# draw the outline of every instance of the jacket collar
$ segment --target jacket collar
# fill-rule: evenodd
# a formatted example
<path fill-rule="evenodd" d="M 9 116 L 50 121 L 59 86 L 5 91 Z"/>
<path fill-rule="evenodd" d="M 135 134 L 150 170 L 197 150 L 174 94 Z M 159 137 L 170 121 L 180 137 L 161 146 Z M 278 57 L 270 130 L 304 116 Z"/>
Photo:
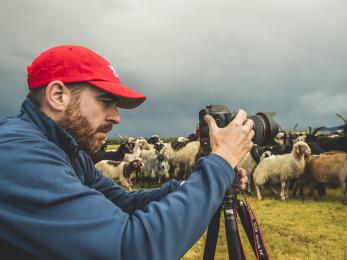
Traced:
<path fill-rule="evenodd" d="M 22 105 L 21 112 L 21 116 L 34 123 L 38 127 L 40 128 L 43 133 L 50 141 L 54 143 L 65 151 L 65 153 L 71 158 L 69 159 L 73 161 L 76 157 L 80 149 L 76 140 L 62 128 L 54 121 L 43 113 L 34 105 L 30 99 L 26 99 Z"/>

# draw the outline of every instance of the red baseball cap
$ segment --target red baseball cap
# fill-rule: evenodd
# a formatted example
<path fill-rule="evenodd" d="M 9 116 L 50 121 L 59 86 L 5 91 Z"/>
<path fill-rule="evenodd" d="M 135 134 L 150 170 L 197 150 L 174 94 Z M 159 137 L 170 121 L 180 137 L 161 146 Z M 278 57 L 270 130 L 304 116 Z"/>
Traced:
<path fill-rule="evenodd" d="M 81 46 L 69 45 L 63 45 L 54 47 L 53 47 L 45 51 L 35 58 L 31 65 L 27 66 L 28 85 L 30 90 L 44 86 L 55 80 L 59 80 L 65 83 L 80 82 L 86 82 L 107 92 L 116 96 L 119 100 L 119 107 L 128 109 L 137 107 L 145 101 L 146 97 L 142 94 L 122 84 L 117 73 L 111 64 L 105 59 L 96 53 L 89 49 Z"/>

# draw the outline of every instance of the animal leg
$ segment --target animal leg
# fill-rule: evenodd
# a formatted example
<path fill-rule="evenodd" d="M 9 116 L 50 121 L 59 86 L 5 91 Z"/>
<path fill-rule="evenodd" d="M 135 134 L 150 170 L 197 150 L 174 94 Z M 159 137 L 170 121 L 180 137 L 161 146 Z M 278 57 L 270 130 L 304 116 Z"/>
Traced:
<path fill-rule="evenodd" d="M 289 186 L 287 182 L 286 184 L 285 191 L 285 198 L 288 199 L 289 198 L 288 194 L 289 190 Z"/>
<path fill-rule="evenodd" d="M 248 194 L 251 195 L 251 189 L 252 181 L 252 177 L 250 176 L 248 177 L 247 188 Z"/>
<path fill-rule="evenodd" d="M 281 181 L 281 190 L 280 197 L 281 195 L 281 200 L 285 201 L 286 200 L 285 195 L 285 188 L 286 184 L 285 186 L 285 181 Z"/>
<path fill-rule="evenodd" d="M 347 178 L 343 179 L 344 178 L 340 178 L 339 182 L 340 182 L 342 194 L 342 201 L 344 205 L 347 205 L 347 200 L 346 196 L 347 190 Z"/>
<path fill-rule="evenodd" d="M 255 186 L 257 194 L 258 200 L 262 200 L 262 198 L 259 187 L 257 187 L 259 186 L 255 184 Z"/>

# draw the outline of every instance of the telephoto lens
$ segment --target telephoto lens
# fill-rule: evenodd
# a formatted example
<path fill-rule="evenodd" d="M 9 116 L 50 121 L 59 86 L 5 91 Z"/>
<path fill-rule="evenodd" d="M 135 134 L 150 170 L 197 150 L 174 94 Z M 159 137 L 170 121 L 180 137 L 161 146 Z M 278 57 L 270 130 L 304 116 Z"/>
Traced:
<path fill-rule="evenodd" d="M 278 123 L 274 120 L 275 112 L 259 112 L 252 116 L 247 117 L 252 120 L 253 120 L 254 124 L 253 128 L 255 132 L 255 135 L 252 141 L 256 144 L 263 146 L 272 145 L 276 144 L 274 140 L 274 139 L 278 133 L 281 128 Z"/>
<path fill-rule="evenodd" d="M 218 127 L 223 128 L 227 126 L 236 116 L 237 112 L 231 112 L 226 106 L 222 105 L 207 105 L 204 109 L 200 110 L 199 115 L 200 140 L 200 144 L 203 152 L 204 150 L 206 154 L 210 148 L 208 127 L 203 117 L 207 114 L 211 115 L 215 120 Z M 266 146 L 275 144 L 274 138 L 278 133 L 281 128 L 278 123 L 274 119 L 276 112 L 260 112 L 247 118 L 253 120 L 254 124 L 253 130 L 255 131 L 255 135 L 252 140 L 254 144 L 262 146 Z"/>

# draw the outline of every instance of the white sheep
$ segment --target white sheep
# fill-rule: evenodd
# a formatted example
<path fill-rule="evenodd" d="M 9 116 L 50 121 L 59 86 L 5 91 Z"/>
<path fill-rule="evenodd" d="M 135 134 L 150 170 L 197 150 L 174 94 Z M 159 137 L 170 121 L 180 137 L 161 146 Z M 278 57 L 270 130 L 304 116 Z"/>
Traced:
<path fill-rule="evenodd" d="M 141 139 L 134 141 L 135 143 L 132 153 L 125 153 L 124 158 L 123 156 L 123 161 L 127 162 L 131 162 L 132 161 L 140 158 L 141 152 L 141 146 L 143 142 L 143 140 Z"/>
<path fill-rule="evenodd" d="M 264 151 L 261 156 L 260 159 L 260 161 L 271 156 L 275 156 L 270 152 L 272 151 Z"/>
<path fill-rule="evenodd" d="M 237 167 L 245 169 L 247 177 L 248 177 L 248 181 L 246 191 L 247 189 L 248 194 L 251 194 L 252 176 L 254 171 L 257 166 L 257 164 L 250 152 L 248 152 L 245 157 L 241 160 L 237 166 Z"/>
<path fill-rule="evenodd" d="M 181 136 L 182 137 L 178 137 L 177 140 L 179 142 L 186 142 L 190 140 L 186 138 Z"/>
<path fill-rule="evenodd" d="M 166 155 L 169 159 L 172 173 L 171 177 L 185 179 L 190 175 L 196 163 L 196 160 L 198 156 L 199 152 L 200 145 L 199 141 L 194 141 L 180 142 L 172 142 L 166 145 L 163 149 L 162 153 Z"/>
<path fill-rule="evenodd" d="M 144 159 L 149 156 L 153 156 L 157 154 L 157 153 L 161 153 L 161 152 L 165 146 L 164 143 L 158 142 L 154 144 L 147 144 L 147 146 L 141 149 L 140 159 Z"/>
<path fill-rule="evenodd" d="M 138 177 L 143 175 L 144 168 L 144 164 L 141 159 L 137 159 L 130 162 L 119 161 L 105 160 L 98 162 L 95 166 L 100 172 L 103 175 L 112 179 L 127 189 L 132 191 L 132 179 L 138 178 Z"/>
<path fill-rule="evenodd" d="M 253 179 L 257 193 L 258 199 L 262 199 L 259 187 L 270 181 L 273 182 L 281 182 L 281 193 L 280 195 L 282 200 L 288 199 L 288 181 L 293 178 L 296 178 L 302 174 L 303 174 L 305 167 L 305 155 L 311 154 L 311 151 L 309 147 L 306 143 L 301 141 L 294 144 L 291 153 L 282 155 L 272 156 L 266 158 L 262 160 L 256 168 L 253 174 Z"/>
<path fill-rule="evenodd" d="M 237 167 L 245 169 L 248 179 L 247 186 L 246 191 L 247 189 L 248 194 L 251 194 L 253 175 L 253 173 L 258 164 L 265 156 L 264 154 L 268 154 L 270 152 L 263 151 L 263 148 L 257 145 L 254 145 L 251 150 L 251 151 L 247 153 L 245 157 L 238 163 Z"/>

